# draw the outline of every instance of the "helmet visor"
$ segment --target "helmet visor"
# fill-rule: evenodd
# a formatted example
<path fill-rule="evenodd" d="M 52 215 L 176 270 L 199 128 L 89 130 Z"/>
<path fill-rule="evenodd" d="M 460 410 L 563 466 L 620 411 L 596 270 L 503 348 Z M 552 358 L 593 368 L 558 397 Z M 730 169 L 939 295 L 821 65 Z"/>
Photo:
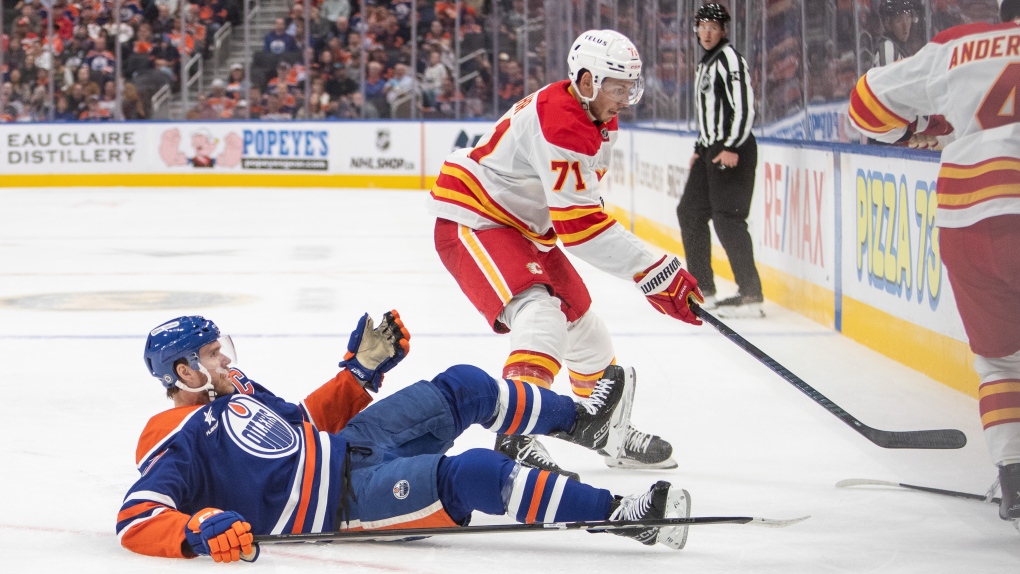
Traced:
<path fill-rule="evenodd" d="M 200 350 L 198 354 L 201 365 L 211 373 L 218 373 L 225 376 L 231 366 L 236 366 L 237 358 L 236 351 L 231 338 L 229 335 L 222 334 L 215 342 L 203 346 Z"/>
<path fill-rule="evenodd" d="M 638 76 L 637 80 L 627 80 L 612 78 L 606 78 L 602 83 L 599 90 L 609 99 L 616 103 L 625 103 L 632 106 L 638 103 L 643 95 L 644 87 L 643 76 Z"/>

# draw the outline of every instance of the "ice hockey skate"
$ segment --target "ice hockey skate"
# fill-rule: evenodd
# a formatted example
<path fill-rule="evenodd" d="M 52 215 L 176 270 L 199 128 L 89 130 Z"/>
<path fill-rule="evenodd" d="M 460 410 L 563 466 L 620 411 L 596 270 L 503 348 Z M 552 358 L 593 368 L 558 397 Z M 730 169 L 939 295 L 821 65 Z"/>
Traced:
<path fill-rule="evenodd" d="M 635 469 L 672 469 L 678 466 L 675 460 L 671 458 L 672 448 L 671 444 L 658 436 L 639 431 L 629 424 L 630 405 L 628 405 L 627 419 L 628 424 L 622 438 L 621 448 L 615 451 L 607 448 L 600 449 L 599 453 L 603 455 L 605 464 L 612 468 Z M 632 367 L 624 369 L 626 384 L 632 396 L 636 385 L 636 372 Z"/>
<path fill-rule="evenodd" d="M 656 435 L 641 432 L 629 425 L 624 438 L 622 453 L 614 457 L 602 452 L 605 464 L 611 468 L 632 469 L 671 469 L 679 467 L 677 463 L 671 456 L 672 448 L 670 443 Z"/>
<path fill-rule="evenodd" d="M 562 475 L 572 480 L 579 481 L 579 475 L 558 466 L 552 459 L 545 447 L 535 437 L 526 435 L 508 435 L 498 434 L 494 448 L 498 452 L 502 453 L 515 460 L 524 466 L 548 471 Z"/>
<path fill-rule="evenodd" d="M 704 294 L 704 301 L 698 306 L 705 310 L 713 310 L 717 307 L 718 301 L 716 296 L 714 293 L 710 294 Z"/>
<path fill-rule="evenodd" d="M 665 481 L 658 481 L 646 493 L 619 498 L 612 502 L 609 521 L 639 520 L 669 518 L 687 518 L 690 513 L 690 496 L 688 492 Z M 645 545 L 664 544 L 676 550 L 682 549 L 686 542 L 688 525 L 663 527 L 641 527 L 612 530 L 613 534 L 629 537 Z"/>
<path fill-rule="evenodd" d="M 1003 520 L 1014 521 L 1014 525 L 1019 524 L 1016 522 L 1020 517 L 1020 462 L 999 467 L 999 480 L 1001 491 L 1001 499 L 999 507 L 999 515 Z"/>
<path fill-rule="evenodd" d="M 715 308 L 715 315 L 721 318 L 761 318 L 765 317 L 763 306 L 763 297 L 760 295 L 755 296 L 738 294 L 737 295 L 717 301 Z"/>
<path fill-rule="evenodd" d="M 628 428 L 634 393 L 634 382 L 633 369 L 625 369 L 617 365 L 611 365 L 606 368 L 602 378 L 597 383 L 590 396 L 577 402 L 577 417 L 573 429 L 566 433 L 558 433 L 554 436 L 599 452 L 614 453 L 618 456 L 624 451 L 626 432 Z"/>

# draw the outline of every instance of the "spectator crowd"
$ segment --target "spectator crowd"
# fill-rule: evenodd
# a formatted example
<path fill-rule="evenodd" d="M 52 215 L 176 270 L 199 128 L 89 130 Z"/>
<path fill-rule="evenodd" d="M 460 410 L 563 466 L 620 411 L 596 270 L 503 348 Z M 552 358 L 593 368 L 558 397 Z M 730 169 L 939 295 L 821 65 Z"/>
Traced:
<path fill-rule="evenodd" d="M 186 110 L 187 119 L 246 119 L 426 117 L 468 117 L 492 116 L 495 106 L 503 110 L 525 94 L 525 82 L 520 63 L 508 54 L 517 54 L 516 27 L 522 18 L 508 16 L 498 26 L 500 54 L 494 79 L 490 31 L 483 30 L 483 10 L 490 10 L 494 1 L 507 16 L 524 10 L 522 0 L 463 0 L 458 28 L 455 2 L 419 0 L 415 16 L 411 0 L 310 0 L 308 11 L 300 0 L 290 5 L 287 15 L 276 19 L 247 64 L 234 63 L 225 77 L 215 79 Z M 48 7 L 40 0 L 5 0 L 0 95 L 0 122 L 65 121 L 137 120 L 151 117 L 152 96 L 166 85 L 178 94 L 183 65 L 197 53 L 209 57 L 212 37 L 225 23 L 242 24 L 243 0 L 121 0 L 119 24 L 113 16 L 114 0 L 54 0 L 52 25 Z M 462 54 L 471 54 L 455 72 L 456 29 Z M 545 81 L 538 65 L 532 67 L 531 89 Z M 499 82 L 498 101 L 494 101 L 493 80 Z M 266 6 L 281 0 L 248 0 Z M 120 75 L 116 69 L 116 53 L 120 53 Z"/>

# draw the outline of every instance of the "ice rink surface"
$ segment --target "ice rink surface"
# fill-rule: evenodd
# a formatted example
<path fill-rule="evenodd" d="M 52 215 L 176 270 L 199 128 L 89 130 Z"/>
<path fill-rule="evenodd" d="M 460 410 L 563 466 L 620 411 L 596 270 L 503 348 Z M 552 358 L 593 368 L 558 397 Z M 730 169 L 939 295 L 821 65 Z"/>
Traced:
<path fill-rule="evenodd" d="M 343 190 L 142 189 L 0 190 L 0 431 L 0 569 L 4 572 L 221 572 L 225 571 L 361 573 L 519 572 L 876 573 L 1013 573 L 1020 562 L 1020 533 L 998 518 L 994 505 L 882 487 L 835 488 L 840 479 L 864 477 L 983 493 L 997 476 L 985 450 L 976 402 L 788 310 L 766 303 L 767 320 L 728 320 L 730 326 L 866 424 L 885 430 L 961 428 L 970 442 L 956 451 L 882 450 L 859 435 L 708 326 L 691 327 L 655 313 L 632 285 L 577 263 L 614 338 L 619 363 L 636 367 L 639 379 L 633 423 L 672 441 L 680 467 L 669 471 L 611 471 L 591 452 L 549 438 L 545 441 L 560 465 L 580 473 L 583 480 L 622 494 L 643 492 L 659 477 L 689 489 L 695 516 L 744 515 L 784 518 L 812 515 L 809 520 L 782 530 L 722 525 L 692 527 L 685 551 L 645 547 L 620 537 L 573 532 L 438 537 L 411 543 L 266 546 L 257 563 L 223 566 L 204 558 L 190 561 L 143 557 L 121 548 L 114 534 L 115 517 L 127 489 L 138 476 L 133 464 L 137 436 L 150 416 L 172 406 L 141 362 L 145 334 L 163 321 L 184 314 L 204 314 L 233 336 L 244 372 L 295 403 L 332 376 L 359 315 L 398 308 L 411 333 L 412 354 L 385 379 L 381 397 L 456 363 L 473 363 L 498 376 L 510 341 L 491 332 L 443 268 L 432 248 L 432 221 L 423 211 L 423 192 Z M 492 434 L 473 428 L 459 440 L 454 450 L 492 445 Z M 507 517 L 475 515 L 474 524 L 507 523 Z M 563 374 L 553 390 L 570 392 Z"/>

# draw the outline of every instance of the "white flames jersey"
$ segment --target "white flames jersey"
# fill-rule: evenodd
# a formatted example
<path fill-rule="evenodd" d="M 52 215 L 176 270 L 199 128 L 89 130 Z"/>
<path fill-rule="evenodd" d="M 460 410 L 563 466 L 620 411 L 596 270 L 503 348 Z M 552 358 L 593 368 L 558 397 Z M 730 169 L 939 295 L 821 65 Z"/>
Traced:
<path fill-rule="evenodd" d="M 447 158 L 428 200 L 430 214 L 479 230 L 500 227 L 512 227 L 530 239 L 542 250 L 552 249 L 559 240 L 572 253 L 600 269 L 621 278 L 631 279 L 654 264 L 659 257 L 648 251 L 644 244 L 604 211 L 599 189 L 601 180 L 609 167 L 612 145 L 617 136 L 617 120 L 596 126 L 573 96 L 569 81 L 561 81 L 547 86 L 517 102 L 480 141 L 476 147 L 457 150 Z"/>
<path fill-rule="evenodd" d="M 849 113 L 852 123 L 867 136 L 886 142 L 896 142 L 906 134 L 912 121 L 920 115 L 942 114 L 953 127 L 953 141 L 943 149 L 937 187 L 938 208 L 936 222 L 941 227 L 965 227 L 989 217 L 1007 214 L 1020 214 L 1020 25 L 1015 23 L 991 24 L 980 23 L 954 27 L 939 34 L 915 55 L 884 67 L 871 69 L 858 83 L 851 95 Z"/>

